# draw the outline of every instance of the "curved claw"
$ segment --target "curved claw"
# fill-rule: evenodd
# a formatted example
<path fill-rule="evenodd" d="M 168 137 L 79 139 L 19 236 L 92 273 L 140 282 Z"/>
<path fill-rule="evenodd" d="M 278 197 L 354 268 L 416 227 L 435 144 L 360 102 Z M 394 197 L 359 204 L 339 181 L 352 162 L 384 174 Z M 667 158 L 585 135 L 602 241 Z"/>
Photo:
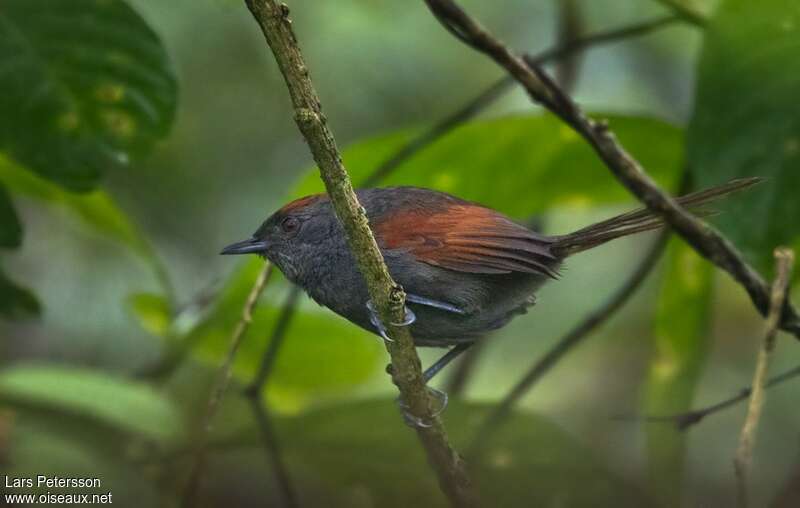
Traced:
<path fill-rule="evenodd" d="M 416 316 L 414 312 L 406 306 L 404 307 L 405 315 L 403 321 L 399 323 L 392 323 L 392 325 L 397 326 L 408 326 L 412 324 L 416 321 Z"/>
<path fill-rule="evenodd" d="M 387 330 L 381 321 L 375 308 L 371 301 L 367 301 L 366 306 L 369 312 L 370 323 L 375 327 L 378 334 L 382 337 L 384 341 L 389 342 L 395 342 L 389 336 Z"/>
<path fill-rule="evenodd" d="M 387 342 L 394 342 L 389 336 L 386 328 L 381 321 L 379 316 L 372 302 L 367 300 L 366 306 L 369 312 L 370 323 L 375 327 L 379 335 Z M 405 315 L 403 321 L 399 323 L 392 323 L 393 326 L 408 326 L 416 321 L 416 315 L 408 307 L 404 307 Z"/>
<path fill-rule="evenodd" d="M 441 390 L 431 387 L 427 386 L 426 388 L 432 397 L 438 401 L 439 407 L 435 409 L 433 413 L 433 417 L 438 417 L 443 413 L 447 406 L 449 401 L 449 397 L 447 393 Z"/>
<path fill-rule="evenodd" d="M 411 414 L 408 410 L 407 404 L 399 397 L 396 400 L 406 424 L 414 428 L 429 428 L 434 424 Z M 430 395 L 437 401 L 438 401 L 439 406 L 433 410 L 432 418 L 436 418 L 442 414 L 447 406 L 449 399 L 447 393 L 432 387 L 426 386 L 426 388 Z"/>

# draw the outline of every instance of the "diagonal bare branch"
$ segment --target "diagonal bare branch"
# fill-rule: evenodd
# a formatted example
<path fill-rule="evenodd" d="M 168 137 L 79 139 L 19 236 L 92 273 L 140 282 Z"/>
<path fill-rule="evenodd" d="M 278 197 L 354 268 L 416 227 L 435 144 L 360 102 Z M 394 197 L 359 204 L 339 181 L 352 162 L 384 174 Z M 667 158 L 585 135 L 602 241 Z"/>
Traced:
<path fill-rule="evenodd" d="M 713 227 L 685 210 L 648 175 L 640 164 L 619 143 L 606 122 L 592 120 L 537 66 L 529 66 L 518 56 L 471 17 L 452 0 L 425 0 L 426 4 L 442 24 L 473 48 L 488 55 L 518 81 L 533 99 L 555 114 L 584 138 L 618 180 L 635 196 L 651 210 L 659 215 L 686 241 L 701 255 L 731 275 L 748 293 L 755 307 L 764 315 L 768 314 L 770 297 L 767 282 L 743 258 L 737 249 Z M 787 299 L 782 312 L 781 328 L 800 338 L 800 315 Z"/>

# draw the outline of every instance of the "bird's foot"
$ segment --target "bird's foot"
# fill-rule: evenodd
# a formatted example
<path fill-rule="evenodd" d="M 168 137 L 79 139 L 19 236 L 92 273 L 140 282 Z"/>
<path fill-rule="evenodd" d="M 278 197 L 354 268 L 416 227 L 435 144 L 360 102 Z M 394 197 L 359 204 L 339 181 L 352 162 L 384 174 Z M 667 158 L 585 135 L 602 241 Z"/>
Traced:
<path fill-rule="evenodd" d="M 389 337 L 387 329 L 381 320 L 372 302 L 368 301 L 366 305 L 369 312 L 370 323 L 375 327 L 380 336 L 387 342 L 393 342 L 393 340 Z M 403 321 L 399 323 L 392 323 L 393 326 L 408 326 L 412 324 L 416 321 L 416 315 L 406 306 L 405 308 L 404 306 L 405 314 Z"/>
<path fill-rule="evenodd" d="M 404 420 L 407 425 L 413 428 L 430 428 L 434 423 L 425 420 L 414 415 L 410 412 L 407 404 L 399 396 L 396 400 Z M 431 416 L 434 419 L 441 415 L 447 406 L 449 398 L 446 392 L 440 390 L 429 386 L 425 386 L 434 403 L 433 412 Z"/>

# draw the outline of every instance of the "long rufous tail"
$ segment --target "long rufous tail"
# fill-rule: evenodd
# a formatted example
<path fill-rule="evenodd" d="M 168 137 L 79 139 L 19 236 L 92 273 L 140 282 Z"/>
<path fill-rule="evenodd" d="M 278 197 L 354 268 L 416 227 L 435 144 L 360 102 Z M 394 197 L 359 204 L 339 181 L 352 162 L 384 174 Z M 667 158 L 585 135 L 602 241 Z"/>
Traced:
<path fill-rule="evenodd" d="M 591 225 L 569 234 L 556 237 L 556 241 L 551 248 L 552 252 L 561 257 L 566 257 L 595 247 L 614 239 L 646 231 L 654 230 L 663 227 L 664 223 L 661 218 L 647 208 L 640 208 Z M 712 211 L 705 210 L 700 207 L 735 192 L 741 191 L 760 183 L 763 179 L 759 177 L 753 177 L 733 180 L 727 183 L 715 187 L 681 196 L 675 200 L 696 215 L 701 216 L 713 215 Z"/>

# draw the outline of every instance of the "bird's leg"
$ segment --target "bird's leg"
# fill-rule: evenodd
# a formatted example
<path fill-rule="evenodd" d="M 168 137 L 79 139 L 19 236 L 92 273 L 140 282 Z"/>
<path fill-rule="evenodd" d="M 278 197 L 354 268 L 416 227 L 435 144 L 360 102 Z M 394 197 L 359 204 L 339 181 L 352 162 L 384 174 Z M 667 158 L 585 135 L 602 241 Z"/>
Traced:
<path fill-rule="evenodd" d="M 430 381 L 435 375 L 456 358 L 472 346 L 475 342 L 465 342 L 457 345 L 451 349 L 432 365 L 424 371 L 423 376 L 426 383 Z"/>
<path fill-rule="evenodd" d="M 387 342 L 393 342 L 393 340 L 389 337 L 387 329 L 381 320 L 372 302 L 367 300 L 366 306 L 368 310 L 370 322 L 376 329 L 379 335 Z M 393 326 L 408 326 L 412 324 L 416 321 L 416 315 L 406 306 L 405 308 L 404 306 L 405 314 L 403 321 L 399 323 L 392 323 Z"/>
<path fill-rule="evenodd" d="M 433 399 L 437 402 L 437 406 L 433 412 L 433 417 L 437 417 L 444 411 L 448 404 L 448 396 L 446 392 L 440 390 L 427 385 L 428 382 L 440 371 L 453 360 L 472 346 L 474 342 L 466 342 L 457 345 L 451 349 L 431 366 L 423 372 L 423 377 L 427 390 Z M 397 401 L 403 415 L 405 421 L 409 426 L 414 427 L 425 428 L 430 427 L 431 424 L 410 414 L 408 407 L 400 397 Z"/>
<path fill-rule="evenodd" d="M 435 300 L 410 293 L 406 293 L 406 300 L 409 302 L 434 308 L 462 315 L 466 313 L 463 309 L 449 303 Z"/>
<path fill-rule="evenodd" d="M 466 313 L 464 310 L 452 304 L 409 293 L 406 293 L 406 301 L 414 304 L 423 305 L 445 311 L 462 315 Z M 388 335 L 387 330 L 380 318 L 372 302 L 368 301 L 366 305 L 371 323 L 382 338 L 386 341 L 391 342 L 392 340 Z M 396 326 L 407 326 L 415 322 L 416 318 L 415 314 L 406 305 L 405 310 L 405 317 L 403 322 L 394 324 Z M 443 367 L 449 360 L 442 364 L 439 368 Z"/>

